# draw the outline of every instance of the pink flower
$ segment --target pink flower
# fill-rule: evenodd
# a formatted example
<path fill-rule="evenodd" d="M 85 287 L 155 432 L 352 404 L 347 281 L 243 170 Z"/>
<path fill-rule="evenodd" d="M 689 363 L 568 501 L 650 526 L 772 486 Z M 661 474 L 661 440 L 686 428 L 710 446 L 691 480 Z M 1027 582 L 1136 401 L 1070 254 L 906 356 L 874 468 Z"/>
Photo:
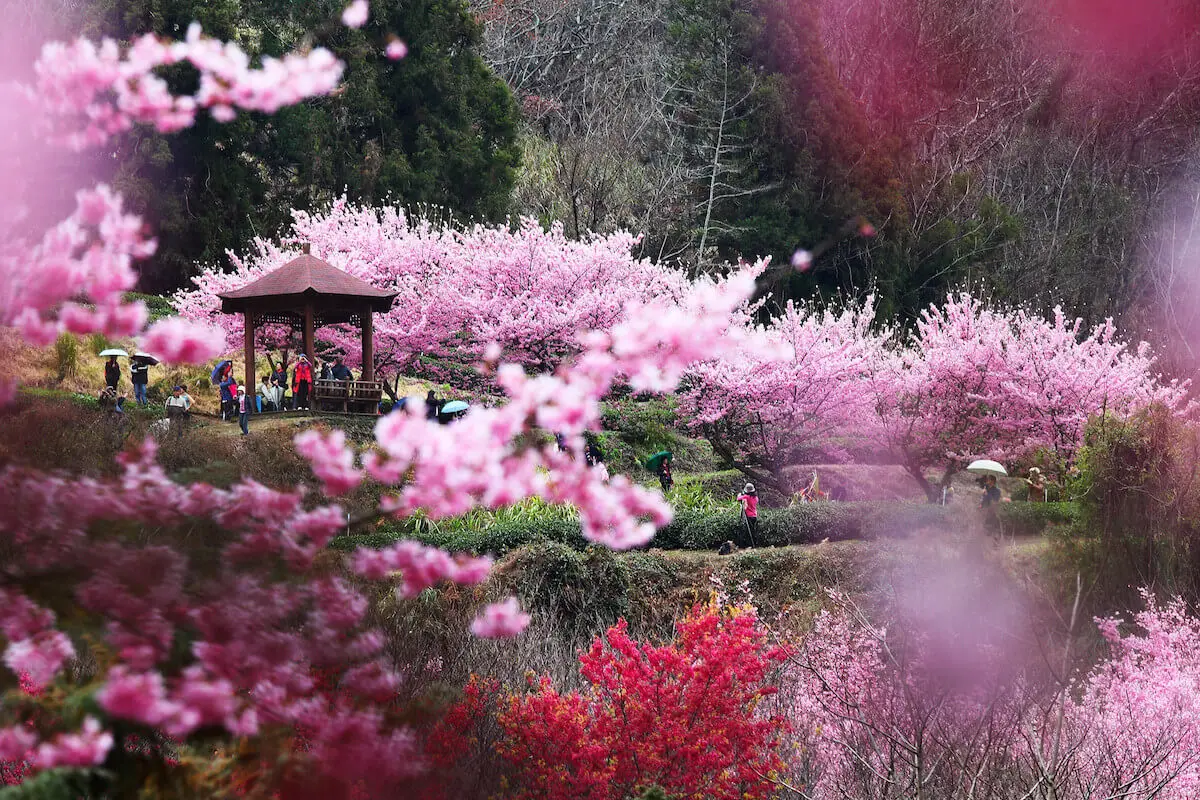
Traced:
<path fill-rule="evenodd" d="M 130 720 L 152 726 L 158 726 L 177 712 L 178 708 L 167 700 L 162 676 L 156 672 L 132 673 L 122 667 L 117 667 L 110 673 L 108 683 L 97 695 L 97 701 L 110 716 Z"/>
<path fill-rule="evenodd" d="M 18 762 L 26 760 L 30 752 L 37 743 L 37 738 L 31 731 L 19 726 L 0 728 L 0 762 Z"/>
<path fill-rule="evenodd" d="M 140 343 L 142 349 L 155 355 L 167 364 L 197 364 L 210 360 L 220 354 L 225 348 L 225 333 L 217 327 L 191 322 L 180 317 L 168 317 L 157 322 L 147 330 Z"/>
<path fill-rule="evenodd" d="M 335 430 L 326 435 L 317 430 L 310 429 L 299 434 L 294 439 L 294 443 L 299 454 L 310 462 L 314 473 L 322 482 L 325 493 L 331 496 L 341 495 L 354 489 L 362 481 L 363 471 L 354 467 L 354 454 L 346 445 L 345 433 L 341 430 Z"/>
<path fill-rule="evenodd" d="M 101 730 L 99 722 L 89 715 L 85 720 L 82 728 L 79 733 L 58 735 L 52 743 L 44 743 L 38 747 L 33 761 L 39 768 L 46 769 L 65 766 L 82 767 L 93 766 L 103 763 L 113 743 L 112 733 Z"/>
<path fill-rule="evenodd" d="M 526 628 L 530 621 L 530 616 L 522 611 L 516 598 L 511 597 L 502 602 L 488 605 L 483 611 L 471 624 L 471 633 L 482 638 L 505 638 L 517 636 Z"/>
<path fill-rule="evenodd" d="M 386 57 L 392 60 L 398 60 L 406 57 L 408 50 L 406 43 L 397 38 L 392 38 L 389 42 L 385 50 Z"/>
<path fill-rule="evenodd" d="M 811 254 L 808 250 L 798 249 L 793 254 L 791 260 L 791 264 L 793 268 L 800 272 L 805 272 L 811 267 L 813 259 Z"/>
<path fill-rule="evenodd" d="M 344 25 L 355 29 L 360 28 L 367 22 L 369 14 L 369 5 L 367 0 L 355 0 L 343 10 L 341 19 Z"/>
<path fill-rule="evenodd" d="M 9 644 L 4 653 L 4 662 L 14 673 L 27 675 L 29 683 L 39 689 L 47 685 L 61 669 L 63 664 L 75 655 L 72 643 L 65 633 L 55 630 L 42 631 L 32 638 L 14 641 Z"/>

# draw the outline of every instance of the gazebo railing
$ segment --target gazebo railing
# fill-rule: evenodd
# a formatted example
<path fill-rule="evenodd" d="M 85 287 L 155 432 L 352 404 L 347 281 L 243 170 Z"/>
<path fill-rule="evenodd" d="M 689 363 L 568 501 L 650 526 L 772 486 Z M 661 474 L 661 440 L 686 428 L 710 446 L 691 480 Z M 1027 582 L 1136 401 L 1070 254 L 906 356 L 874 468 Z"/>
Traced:
<path fill-rule="evenodd" d="M 382 384 L 378 381 L 318 379 L 314 382 L 313 404 L 314 410 L 325 411 L 339 411 L 343 413 L 376 414 L 383 395 Z"/>

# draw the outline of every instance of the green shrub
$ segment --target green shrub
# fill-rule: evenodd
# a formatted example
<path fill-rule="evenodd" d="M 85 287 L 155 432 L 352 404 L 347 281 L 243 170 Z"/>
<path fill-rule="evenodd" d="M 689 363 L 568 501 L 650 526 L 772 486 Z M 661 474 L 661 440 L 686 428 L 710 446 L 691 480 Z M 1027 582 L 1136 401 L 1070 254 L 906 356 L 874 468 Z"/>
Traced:
<path fill-rule="evenodd" d="M 629 593 L 629 577 L 627 571 L 610 550 L 592 547 L 583 552 L 561 543 L 544 541 L 527 545 L 515 552 L 501 569 L 504 579 L 520 597 L 527 608 L 553 615 L 561 622 L 573 627 L 591 630 L 611 623 L 628 611 Z"/>
<path fill-rule="evenodd" d="M 1094 594 L 1113 607 L 1136 601 L 1130 587 L 1151 586 L 1164 593 L 1192 596 L 1200 590 L 1200 482 L 1196 478 L 1200 463 L 1200 429 L 1161 406 L 1152 406 L 1126 419 L 1107 416 L 1090 421 L 1077 460 L 1079 475 L 1070 489 L 1078 500 L 1079 520 L 1072 530 L 1056 539 L 1058 553 L 1095 585 Z"/>
<path fill-rule="evenodd" d="M 1079 509 L 1076 503 L 1065 502 L 1043 503 L 1015 502 L 1001 504 L 995 509 L 1000 522 L 1002 531 L 1007 534 L 1021 536 L 1029 536 L 1043 534 L 1049 526 L 1073 525 L 1079 521 Z"/>
<path fill-rule="evenodd" d="M 907 536 L 922 530 L 958 531 L 962 525 L 962 509 L 918 503 L 871 502 L 819 502 L 776 508 L 761 508 L 756 539 L 751 543 L 748 527 L 739 510 L 725 505 L 710 511 L 678 509 L 671 523 L 658 530 L 647 547 L 665 550 L 716 551 L 727 540 L 741 548 L 814 544 L 823 541 L 869 540 Z M 440 528 L 433 525 L 390 529 L 338 541 L 337 546 L 347 548 L 357 545 L 379 547 L 407 537 L 450 550 L 502 556 L 529 544 L 553 543 L 581 551 L 589 546 L 574 517 L 534 517 L 499 521 L 479 528 L 455 527 L 452 520 Z M 997 512 L 1006 534 L 1037 535 L 1052 525 L 1070 525 L 1079 517 L 1074 503 L 1005 503 Z"/>

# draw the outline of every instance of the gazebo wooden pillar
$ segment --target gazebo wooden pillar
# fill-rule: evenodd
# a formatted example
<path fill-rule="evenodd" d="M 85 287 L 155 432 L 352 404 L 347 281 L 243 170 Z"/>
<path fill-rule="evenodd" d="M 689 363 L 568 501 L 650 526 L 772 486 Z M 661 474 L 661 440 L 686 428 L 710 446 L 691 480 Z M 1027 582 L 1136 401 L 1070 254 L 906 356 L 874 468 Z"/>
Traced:
<path fill-rule="evenodd" d="M 362 358 L 362 381 L 374 381 L 373 362 L 374 357 L 373 342 L 373 313 L 368 305 L 361 314 Z"/>
<path fill-rule="evenodd" d="M 254 334 L 264 325 L 283 324 L 301 332 L 304 352 L 311 362 L 315 361 L 315 331 L 322 326 L 336 324 L 357 324 L 362 331 L 362 381 L 356 382 L 356 390 L 369 389 L 374 382 L 373 314 L 390 310 L 396 293 L 381 290 L 310 254 L 309 245 L 304 245 L 304 253 L 278 269 L 243 287 L 220 295 L 223 313 L 242 313 L 245 321 L 244 350 L 247 393 L 255 389 Z"/>

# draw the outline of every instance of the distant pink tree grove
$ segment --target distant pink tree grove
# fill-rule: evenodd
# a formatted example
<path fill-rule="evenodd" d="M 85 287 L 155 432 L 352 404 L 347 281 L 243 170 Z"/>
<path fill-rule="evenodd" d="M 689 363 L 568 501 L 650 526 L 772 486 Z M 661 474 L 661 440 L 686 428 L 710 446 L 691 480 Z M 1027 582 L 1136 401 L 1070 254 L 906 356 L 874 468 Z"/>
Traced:
<path fill-rule="evenodd" d="M 1040 457 L 1058 469 L 1069 464 L 1080 444 L 1088 418 L 1098 414 L 1124 415 L 1156 402 L 1182 413 L 1191 413 L 1186 383 L 1161 380 L 1148 344 L 1131 345 L 1120 338 L 1111 319 L 1088 329 L 1058 309 L 1050 319 L 1025 309 L 996 308 L 964 292 L 925 310 L 908 334 L 873 323 L 871 306 L 848 305 L 841 312 L 791 308 L 765 328 L 744 317 L 745 339 L 759 355 L 736 354 L 733 358 L 699 365 L 690 371 L 681 396 L 683 408 L 728 463 L 770 486 L 787 488 L 783 469 L 817 455 L 828 457 L 852 446 L 897 459 L 933 501 L 953 474 L 975 458 L 1018 460 Z M 941 470 L 941 478 L 929 479 L 932 469 Z"/>
<path fill-rule="evenodd" d="M 503 358 L 539 371 L 549 370 L 580 350 L 579 334 L 584 331 L 606 331 L 623 318 L 629 302 L 680 298 L 688 286 L 681 272 L 631 255 L 637 237 L 624 232 L 578 240 L 567 238 L 560 224 L 546 229 L 529 218 L 514 227 L 477 225 L 461 230 L 411 215 L 399 208 L 358 207 L 342 198 L 323 213 L 294 212 L 293 228 L 282 244 L 259 239 L 250 255 L 231 254 L 231 272 L 216 264 L 195 278 L 196 288 L 178 293 L 174 302 L 186 319 L 214 322 L 219 314 L 219 294 L 242 286 L 282 266 L 299 253 L 293 243 L 310 243 L 314 254 L 373 285 L 398 293 L 392 310 L 375 318 L 377 372 L 392 371 L 423 355 L 450 356 L 469 363 L 481 357 L 489 344 L 498 345 Z M 342 325 L 319 330 L 318 337 L 355 364 L 362 363 L 358 333 Z M 241 319 L 222 317 L 231 347 L 241 342 Z M 279 331 L 265 330 L 258 340 L 263 347 L 279 343 Z"/>
<path fill-rule="evenodd" d="M 1053 468 L 1062 469 L 1072 461 L 1090 417 L 1101 414 L 1127 415 L 1150 404 L 1161 403 L 1180 413 L 1191 413 L 1186 384 L 1162 380 L 1155 369 L 1155 360 L 1147 343 L 1132 344 L 1119 337 L 1111 319 L 1089 328 L 1057 309 L 1049 319 L 1024 308 L 998 308 L 963 292 L 923 312 L 911 334 L 883 353 L 868 388 L 876 409 L 876 423 L 880 444 L 900 461 L 933 500 L 953 473 L 977 458 L 1021 460 L 1041 455 Z M 933 467 L 943 471 L 939 482 L 928 481 L 925 472 Z"/>

